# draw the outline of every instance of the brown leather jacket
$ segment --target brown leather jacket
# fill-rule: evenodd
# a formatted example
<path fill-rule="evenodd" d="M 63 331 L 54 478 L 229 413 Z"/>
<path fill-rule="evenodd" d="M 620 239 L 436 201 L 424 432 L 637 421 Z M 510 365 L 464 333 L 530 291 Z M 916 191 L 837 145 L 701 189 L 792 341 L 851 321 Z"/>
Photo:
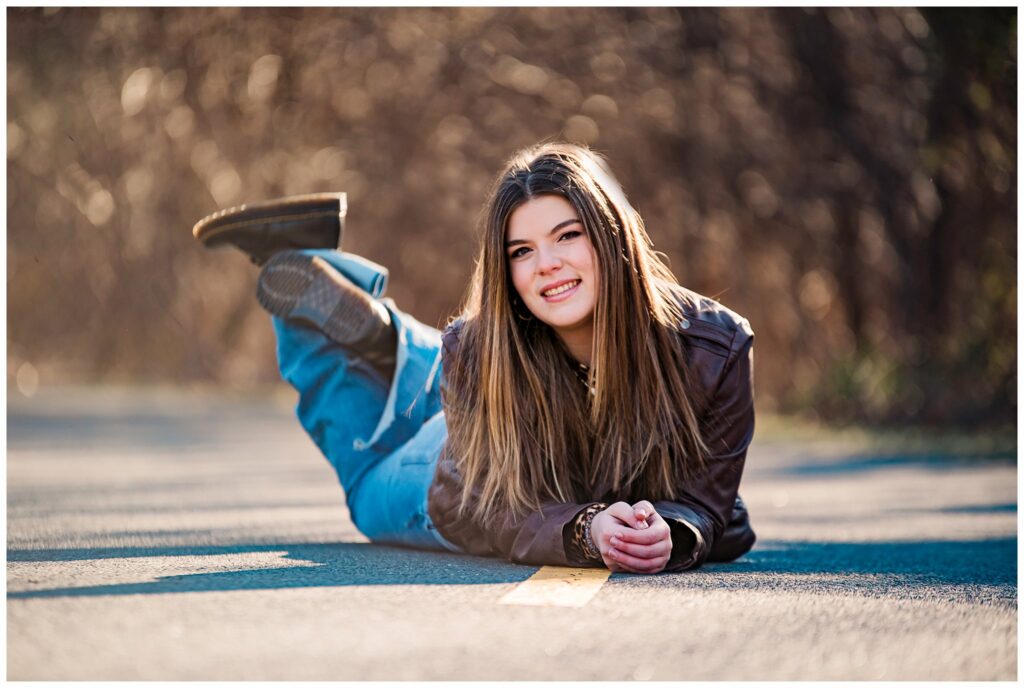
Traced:
<path fill-rule="evenodd" d="M 707 559 L 728 529 L 730 539 L 737 530 L 737 517 L 742 520 L 741 550 L 731 556 L 711 556 L 712 560 L 728 560 L 748 550 L 754 539 L 737 493 L 754 426 L 752 386 L 752 331 L 747 320 L 709 298 L 682 288 L 680 298 L 685 318 L 679 325 L 696 383 L 701 386 L 697 411 L 709 451 L 707 472 L 681 484 L 678 501 L 656 501 L 653 506 L 671 527 L 673 543 L 671 557 L 664 571 L 677 571 L 699 566 Z M 463 482 L 452 457 L 445 452 L 441 455 L 429 493 L 428 510 L 431 519 L 443 536 L 473 555 L 505 557 L 516 563 L 539 565 L 586 566 L 600 565 L 575 557 L 570 546 L 575 516 L 595 502 L 639 501 L 632 495 L 606 493 L 594 496 L 593 501 L 584 503 L 544 503 L 541 510 L 516 519 L 507 514 L 496 527 L 484 528 L 471 518 L 461 518 L 456 514 Z M 461 322 L 457 320 L 445 330 L 443 362 L 457 355 Z"/>

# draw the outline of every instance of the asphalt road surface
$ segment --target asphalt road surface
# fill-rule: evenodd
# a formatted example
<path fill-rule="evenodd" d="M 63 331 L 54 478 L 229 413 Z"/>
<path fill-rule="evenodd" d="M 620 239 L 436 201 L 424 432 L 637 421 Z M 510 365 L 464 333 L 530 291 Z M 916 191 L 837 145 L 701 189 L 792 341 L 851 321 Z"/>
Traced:
<path fill-rule="evenodd" d="M 903 453 L 864 448 L 850 441 L 755 437 L 741 491 L 760 539 L 752 552 L 738 561 L 680 574 L 609 576 L 581 606 L 562 606 L 557 595 L 544 604 L 501 604 L 539 569 L 483 558 L 370 545 L 353 527 L 335 476 L 293 418 L 288 396 L 259 401 L 167 392 L 42 390 L 30 400 L 8 393 L 7 679 L 13 680 L 377 679 L 592 680 L 900 680 L 1013 680 L 1017 678 L 1016 450 L 968 459 L 953 452 Z"/>

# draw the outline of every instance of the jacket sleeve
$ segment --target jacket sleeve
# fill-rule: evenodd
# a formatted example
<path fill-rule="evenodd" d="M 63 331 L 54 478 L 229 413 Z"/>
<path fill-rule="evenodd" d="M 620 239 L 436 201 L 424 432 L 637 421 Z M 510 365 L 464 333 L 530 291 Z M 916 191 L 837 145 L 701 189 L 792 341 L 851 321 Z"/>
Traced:
<path fill-rule="evenodd" d="M 463 480 L 454 459 L 446 449 L 441 455 L 429 493 L 428 503 L 431 520 L 443 536 L 470 554 L 505 558 L 517 563 L 536 565 L 595 566 L 600 564 L 585 560 L 570 547 L 574 522 L 578 515 L 594 502 L 578 503 L 542 502 L 540 510 L 518 517 L 505 511 L 495 525 L 486 528 L 469 515 L 459 517 L 458 508 L 463 486 Z M 443 336 L 442 376 L 445 363 L 457 355 L 461 324 L 457 321 L 446 329 Z M 479 488 L 473 488 L 467 513 L 471 513 L 479 496 Z"/>
<path fill-rule="evenodd" d="M 677 501 L 656 501 L 653 506 L 671 527 L 673 541 L 672 554 L 664 571 L 678 571 L 699 566 L 706 560 L 717 539 L 721 536 L 730 520 L 736 499 L 748 448 L 754 432 L 752 333 L 745 320 L 733 341 L 718 388 L 705 412 L 705 442 L 709 450 L 706 464 L 707 470 L 682 483 Z"/>
<path fill-rule="evenodd" d="M 472 555 L 503 557 L 517 563 L 533 565 L 588 566 L 601 566 L 601 562 L 590 562 L 576 555 L 569 545 L 576 516 L 593 503 L 562 503 L 550 501 L 542 503 L 540 510 L 518 517 L 504 512 L 496 525 L 485 527 L 469 515 L 458 517 L 458 503 L 462 488 L 462 481 L 453 459 L 446 451 L 440 458 L 429 496 L 431 520 L 444 537 Z M 469 506 L 470 511 L 478 494 L 474 488 Z"/>

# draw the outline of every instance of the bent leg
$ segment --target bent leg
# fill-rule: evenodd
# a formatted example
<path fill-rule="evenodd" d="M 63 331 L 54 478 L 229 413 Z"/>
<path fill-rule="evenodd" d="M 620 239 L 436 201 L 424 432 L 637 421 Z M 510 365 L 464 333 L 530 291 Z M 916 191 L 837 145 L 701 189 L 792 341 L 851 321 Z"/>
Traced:
<path fill-rule="evenodd" d="M 440 427 L 444 427 L 440 396 L 440 333 L 398 310 L 390 300 L 382 300 L 397 331 L 397 353 L 393 377 L 388 381 L 358 353 L 335 342 L 318 329 L 298 321 L 273 318 L 281 376 L 300 393 L 296 411 L 301 424 L 336 471 L 347 498 L 354 523 L 372 539 L 387 539 L 388 530 L 379 523 L 383 517 L 375 509 L 365 513 L 362 506 L 390 502 L 400 514 L 408 504 L 425 504 L 430 479 L 423 480 L 424 471 L 377 471 L 381 464 L 401 465 L 401 452 L 429 421 L 440 414 Z M 314 251 L 347 276 L 344 253 Z M 377 499 L 363 500 L 359 497 L 364 488 Z M 435 463 L 444 440 L 442 436 L 432 458 Z M 385 481 L 391 493 L 381 489 Z M 418 525 L 425 530 L 430 521 Z M 422 460 L 408 465 L 422 466 Z"/>
<path fill-rule="evenodd" d="M 439 457 L 447 438 L 447 429 L 443 412 L 439 412 L 424 424 L 413 438 L 368 471 L 357 494 L 349 503 L 353 518 L 361 532 L 374 542 L 433 549 L 441 548 L 453 551 L 462 551 L 457 546 L 447 541 L 435 528 L 428 514 L 428 493 Z"/>

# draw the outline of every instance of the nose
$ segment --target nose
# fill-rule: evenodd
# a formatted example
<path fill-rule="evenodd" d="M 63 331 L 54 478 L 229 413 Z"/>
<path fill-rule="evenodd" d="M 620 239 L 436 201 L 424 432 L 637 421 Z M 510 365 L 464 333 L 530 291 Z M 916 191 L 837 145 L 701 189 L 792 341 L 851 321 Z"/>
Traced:
<path fill-rule="evenodd" d="M 562 259 L 555 250 L 549 249 L 538 249 L 538 261 L 537 265 L 538 272 L 545 274 L 557 271 L 562 265 Z"/>

